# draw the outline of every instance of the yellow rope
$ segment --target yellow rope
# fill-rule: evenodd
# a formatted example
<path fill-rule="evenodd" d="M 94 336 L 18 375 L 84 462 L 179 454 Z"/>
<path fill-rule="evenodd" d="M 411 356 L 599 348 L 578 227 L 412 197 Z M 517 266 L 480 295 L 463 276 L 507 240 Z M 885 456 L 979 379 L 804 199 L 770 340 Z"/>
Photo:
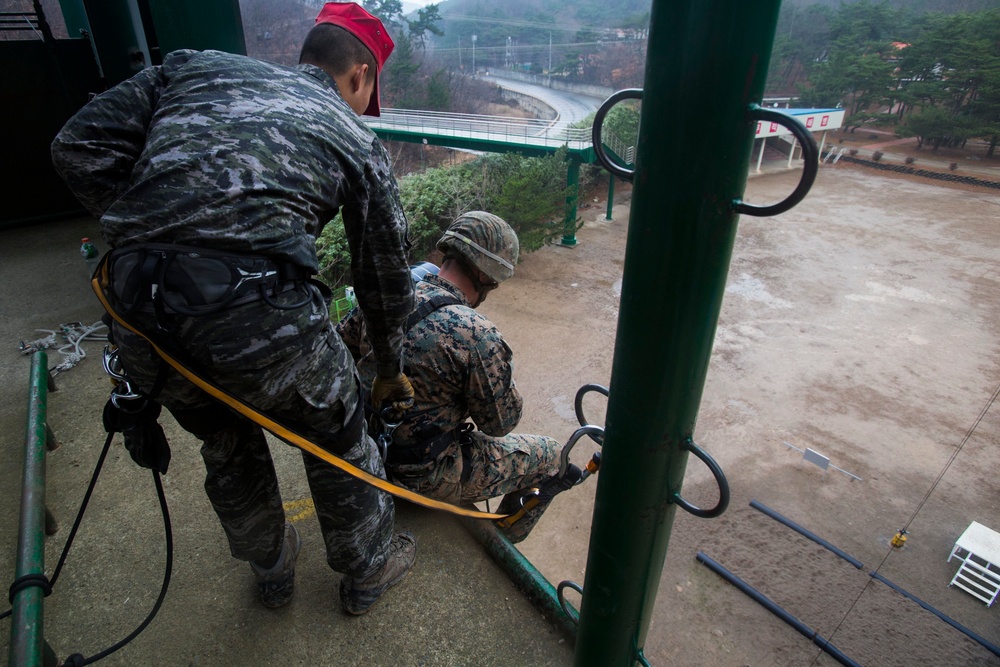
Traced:
<path fill-rule="evenodd" d="M 426 497 L 382 479 L 359 468 L 320 447 L 245 404 L 225 391 L 199 376 L 175 359 L 144 334 L 124 320 L 110 305 L 98 276 L 104 277 L 107 273 L 103 261 L 92 280 L 92 288 L 105 309 L 118 324 L 147 341 L 161 358 L 189 381 L 224 404 L 248 418 L 276 436 L 292 444 L 358 479 L 387 493 L 425 507 L 444 511 L 457 515 L 471 518 L 496 520 L 504 518 L 508 515 L 489 513 L 461 507 Z"/>

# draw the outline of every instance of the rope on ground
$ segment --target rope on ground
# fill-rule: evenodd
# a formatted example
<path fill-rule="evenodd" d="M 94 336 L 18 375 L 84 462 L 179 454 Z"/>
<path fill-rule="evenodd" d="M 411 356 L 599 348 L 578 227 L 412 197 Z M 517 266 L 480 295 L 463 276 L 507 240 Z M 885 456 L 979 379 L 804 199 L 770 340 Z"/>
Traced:
<path fill-rule="evenodd" d="M 61 372 L 67 371 L 74 367 L 87 355 L 82 343 L 86 341 L 94 341 L 107 342 L 107 326 L 99 321 L 87 326 L 80 322 L 65 323 L 60 325 L 59 330 L 37 329 L 35 333 L 44 333 L 48 335 L 29 342 L 19 340 L 19 348 L 22 354 L 29 355 L 40 350 L 54 348 L 64 359 L 48 371 L 53 377 Z M 65 340 L 65 344 L 59 345 L 59 335 Z"/>

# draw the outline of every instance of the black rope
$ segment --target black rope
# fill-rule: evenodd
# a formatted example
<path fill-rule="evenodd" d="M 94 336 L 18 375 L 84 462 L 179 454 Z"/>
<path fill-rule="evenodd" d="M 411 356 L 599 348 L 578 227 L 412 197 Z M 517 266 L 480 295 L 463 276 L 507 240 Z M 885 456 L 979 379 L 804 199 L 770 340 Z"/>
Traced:
<path fill-rule="evenodd" d="M 109 432 L 107 438 L 97 463 L 83 500 L 59 560 L 53 574 L 51 581 L 53 587 L 58 578 L 80 525 L 85 511 L 88 505 L 94 490 L 98 478 L 110 448 L 115 433 Z"/>
<path fill-rule="evenodd" d="M 62 664 L 66 667 L 81 667 L 105 658 L 128 644 L 146 628 L 158 612 L 166 596 L 172 572 L 173 546 L 172 532 L 168 509 L 160 475 L 157 471 L 153 470 L 153 478 L 164 524 L 166 548 L 166 559 L 164 575 L 159 595 L 153 607 L 147 616 L 137 628 L 125 638 L 108 648 L 88 658 L 78 653 L 68 656 Z M 44 574 L 33 574 L 20 577 L 12 584 L 10 595 L 11 602 L 15 594 L 24 588 L 35 586 L 44 588 L 46 597 L 50 594 L 64 564 L 91 497 L 115 433 L 110 431 L 100 455 L 80 508 L 51 580 L 47 579 Z M 0 619 L 10 616 L 13 610 L 0 613 Z"/>
<path fill-rule="evenodd" d="M 164 575 L 159 595 L 153 607 L 147 616 L 137 628 L 125 638 L 114 645 L 88 658 L 83 659 L 77 662 L 77 658 L 83 658 L 78 654 L 74 654 L 68 657 L 64 664 L 78 666 L 87 665 L 102 659 L 110 655 L 128 644 L 146 628 L 158 612 L 165 598 L 168 589 L 172 571 L 173 545 L 171 525 L 166 501 L 159 472 L 153 469 L 152 473 L 164 522 L 166 549 L 166 559 Z"/>

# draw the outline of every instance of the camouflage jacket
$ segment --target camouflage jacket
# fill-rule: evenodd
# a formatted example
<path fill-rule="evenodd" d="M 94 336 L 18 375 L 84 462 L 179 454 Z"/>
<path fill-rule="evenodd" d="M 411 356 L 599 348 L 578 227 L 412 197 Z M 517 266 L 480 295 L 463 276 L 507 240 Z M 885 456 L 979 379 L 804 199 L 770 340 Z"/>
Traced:
<path fill-rule="evenodd" d="M 491 436 L 504 436 L 518 424 L 522 413 L 522 399 L 514 383 L 512 352 L 493 323 L 470 306 L 459 289 L 439 276 L 429 275 L 416 285 L 416 306 L 437 295 L 446 294 L 459 298 L 460 304 L 440 307 L 414 325 L 405 336 L 403 351 L 406 373 L 414 388 L 415 402 L 405 421 L 395 432 L 394 441 L 401 444 L 412 444 L 456 428 L 471 417 L 479 430 Z M 364 383 L 374 379 L 375 368 L 363 316 L 355 309 L 339 323 L 337 329 L 353 356 Z"/>
<path fill-rule="evenodd" d="M 170 243 L 266 255 L 318 271 L 315 241 L 324 226 L 341 210 L 352 259 L 353 282 L 358 300 L 367 317 L 379 359 L 387 366 L 397 364 L 402 322 L 412 307 L 412 285 L 406 262 L 407 224 L 388 156 L 381 143 L 341 96 L 331 76 L 309 64 L 291 68 L 222 52 L 181 50 L 168 55 L 161 66 L 146 68 L 129 80 L 95 98 L 67 122 L 52 144 L 53 164 L 82 203 L 101 220 L 102 236 L 112 248 L 143 242 Z"/>

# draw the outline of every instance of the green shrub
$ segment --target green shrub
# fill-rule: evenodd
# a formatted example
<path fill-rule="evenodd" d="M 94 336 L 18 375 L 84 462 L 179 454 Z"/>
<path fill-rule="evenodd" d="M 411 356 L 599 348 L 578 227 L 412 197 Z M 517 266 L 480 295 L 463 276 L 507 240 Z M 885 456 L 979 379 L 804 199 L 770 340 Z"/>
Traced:
<path fill-rule="evenodd" d="M 531 252 L 562 231 L 561 224 L 569 191 L 566 185 L 567 153 L 563 148 L 554 155 L 541 158 L 528 158 L 515 154 L 488 154 L 457 167 L 432 169 L 399 179 L 400 196 L 409 224 L 409 237 L 412 244 L 409 259 L 412 264 L 422 261 L 430 256 L 440 235 L 460 213 L 471 210 L 485 210 L 504 218 L 518 234 L 522 253 Z M 351 283 L 350 254 L 339 215 L 326 226 L 317 243 L 321 280 L 335 288 Z M 581 169 L 579 188 L 582 192 L 594 177 L 592 170 Z"/>

